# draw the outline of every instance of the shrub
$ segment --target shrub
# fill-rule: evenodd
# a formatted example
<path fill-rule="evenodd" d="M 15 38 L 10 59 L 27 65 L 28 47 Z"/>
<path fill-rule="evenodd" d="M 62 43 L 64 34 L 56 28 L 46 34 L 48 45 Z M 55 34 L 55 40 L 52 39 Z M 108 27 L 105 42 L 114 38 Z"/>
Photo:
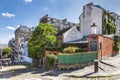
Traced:
<path fill-rule="evenodd" d="M 77 49 L 76 53 L 77 52 L 88 52 L 87 48 L 81 48 Z"/>
<path fill-rule="evenodd" d="M 75 51 L 79 48 L 77 47 L 69 47 L 67 48 L 66 48 L 62 51 L 65 53 L 72 53 L 77 52 Z"/>
<path fill-rule="evenodd" d="M 114 38 L 114 44 L 113 49 L 118 52 L 120 48 L 120 36 L 119 35 L 115 35 Z"/>
<path fill-rule="evenodd" d="M 45 70 L 46 69 L 50 69 L 54 68 L 54 65 L 57 60 L 57 56 L 53 54 L 49 54 L 46 58 Z"/>
<path fill-rule="evenodd" d="M 6 55 L 9 57 L 10 57 L 11 52 L 11 48 L 7 47 L 3 49 L 3 53 L 1 54 Z"/>

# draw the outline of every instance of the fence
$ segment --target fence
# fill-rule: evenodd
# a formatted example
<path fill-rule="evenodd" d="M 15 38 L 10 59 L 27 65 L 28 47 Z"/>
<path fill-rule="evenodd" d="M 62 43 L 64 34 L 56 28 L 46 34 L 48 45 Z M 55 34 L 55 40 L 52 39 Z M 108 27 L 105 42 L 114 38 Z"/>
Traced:
<path fill-rule="evenodd" d="M 59 54 L 58 59 L 59 64 L 74 64 L 83 63 L 92 62 L 96 59 L 98 58 L 98 53 L 96 52 L 83 52 L 85 53 L 80 53 L 66 54 Z"/>

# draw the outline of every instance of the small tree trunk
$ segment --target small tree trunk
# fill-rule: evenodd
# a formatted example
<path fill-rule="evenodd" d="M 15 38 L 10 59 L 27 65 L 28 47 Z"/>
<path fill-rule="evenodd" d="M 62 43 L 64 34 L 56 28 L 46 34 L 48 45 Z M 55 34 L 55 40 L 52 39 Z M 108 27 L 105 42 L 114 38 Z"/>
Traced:
<path fill-rule="evenodd" d="M 37 59 L 33 58 L 32 61 L 32 66 L 37 67 L 41 67 L 41 59 Z"/>
<path fill-rule="evenodd" d="M 41 67 L 41 59 L 37 59 L 37 67 Z"/>
<path fill-rule="evenodd" d="M 37 67 L 37 59 L 33 58 L 32 61 L 32 66 Z"/>

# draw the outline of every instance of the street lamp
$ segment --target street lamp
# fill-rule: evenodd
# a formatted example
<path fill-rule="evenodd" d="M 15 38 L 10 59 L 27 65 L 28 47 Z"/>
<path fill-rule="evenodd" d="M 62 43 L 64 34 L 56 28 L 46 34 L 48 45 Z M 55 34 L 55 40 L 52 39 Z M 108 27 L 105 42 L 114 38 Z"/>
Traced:
<path fill-rule="evenodd" d="M 96 34 L 96 33 L 97 26 L 96 26 L 94 22 L 92 26 L 91 24 L 92 32 L 92 34 Z"/>

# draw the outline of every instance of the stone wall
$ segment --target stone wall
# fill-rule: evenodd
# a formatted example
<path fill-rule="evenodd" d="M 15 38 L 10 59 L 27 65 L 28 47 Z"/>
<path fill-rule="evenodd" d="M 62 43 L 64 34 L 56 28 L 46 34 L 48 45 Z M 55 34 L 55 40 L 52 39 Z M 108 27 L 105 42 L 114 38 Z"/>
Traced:
<path fill-rule="evenodd" d="M 57 66 L 59 70 L 63 69 L 67 70 L 74 69 L 83 68 L 81 67 L 89 66 L 94 64 L 94 62 L 90 62 L 88 63 L 75 64 L 68 64 L 70 65 L 66 64 L 58 64 L 58 66 Z"/>

